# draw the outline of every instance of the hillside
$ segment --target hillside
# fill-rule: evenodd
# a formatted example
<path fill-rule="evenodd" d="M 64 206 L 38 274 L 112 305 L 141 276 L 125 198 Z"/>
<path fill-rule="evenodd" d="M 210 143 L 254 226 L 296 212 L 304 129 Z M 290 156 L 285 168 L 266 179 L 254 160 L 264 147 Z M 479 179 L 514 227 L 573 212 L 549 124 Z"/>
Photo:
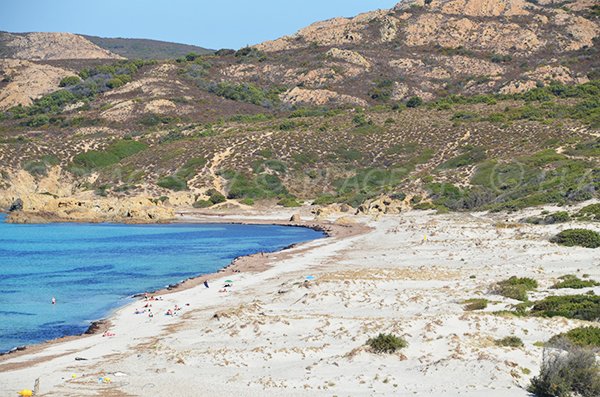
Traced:
<path fill-rule="evenodd" d="M 516 0 L 434 0 L 430 2 L 404 1 L 393 9 L 315 23 L 292 36 L 242 49 L 167 61 L 61 60 L 36 61 L 36 67 L 57 67 L 45 96 L 16 107 L 5 105 L 0 126 L 0 162 L 3 166 L 0 206 L 7 207 L 20 197 L 27 211 L 57 213 L 66 218 L 118 216 L 144 217 L 149 208 L 273 205 L 295 206 L 305 202 L 323 206 L 318 212 L 334 210 L 373 212 L 392 212 L 410 206 L 444 211 L 480 209 L 509 210 L 545 203 L 572 203 L 599 196 L 598 143 L 600 123 L 600 94 L 598 44 L 600 22 L 593 1 L 579 0 L 566 5 L 545 1 L 533 3 Z M 16 69 L 3 65 L 0 90 L 18 90 Z M 116 200 L 129 211 L 97 210 L 100 202 L 112 209 Z"/>
<path fill-rule="evenodd" d="M 215 51 L 196 46 L 148 39 L 118 38 L 107 38 L 85 35 L 81 36 L 100 47 L 128 59 L 154 59 L 159 60 L 180 58 L 190 53 L 194 53 L 204 55 L 213 53 Z"/>
<path fill-rule="evenodd" d="M 0 32 L 0 58 L 10 58 L 27 60 L 32 61 L 39 61 L 63 59 L 120 59 L 121 57 L 101 48 L 79 35 L 68 33 L 47 33 L 43 32 L 23 33 L 16 33 Z"/>

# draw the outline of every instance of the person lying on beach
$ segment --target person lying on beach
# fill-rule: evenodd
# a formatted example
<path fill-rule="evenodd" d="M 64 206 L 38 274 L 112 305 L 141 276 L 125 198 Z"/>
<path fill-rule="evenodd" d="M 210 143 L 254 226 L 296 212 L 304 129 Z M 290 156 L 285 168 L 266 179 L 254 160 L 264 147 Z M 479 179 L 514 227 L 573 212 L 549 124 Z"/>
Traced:
<path fill-rule="evenodd" d="M 115 336 L 115 333 L 114 333 L 107 331 L 101 336 L 106 337 L 110 337 Z"/>

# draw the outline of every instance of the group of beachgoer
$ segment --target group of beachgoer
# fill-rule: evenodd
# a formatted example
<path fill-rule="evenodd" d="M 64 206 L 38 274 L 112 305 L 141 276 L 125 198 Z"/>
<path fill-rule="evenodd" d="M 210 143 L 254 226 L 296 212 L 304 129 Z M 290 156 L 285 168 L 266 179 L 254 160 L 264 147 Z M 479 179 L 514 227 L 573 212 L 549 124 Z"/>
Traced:
<path fill-rule="evenodd" d="M 134 314 L 143 314 L 148 313 L 148 317 L 152 318 L 155 315 L 152 311 L 152 303 L 150 302 L 157 301 L 163 301 L 163 298 L 159 296 L 159 297 L 150 296 L 146 293 L 144 293 L 144 301 L 146 302 L 142 310 L 136 308 Z M 175 303 L 174 309 L 168 309 L 165 313 L 165 315 L 170 316 L 176 316 L 177 314 L 182 308 Z M 191 306 L 187 302 L 185 306 Z"/>
<path fill-rule="evenodd" d="M 176 303 L 173 310 L 169 309 L 166 311 L 165 315 L 170 316 L 176 316 L 177 314 L 181 309 Z"/>

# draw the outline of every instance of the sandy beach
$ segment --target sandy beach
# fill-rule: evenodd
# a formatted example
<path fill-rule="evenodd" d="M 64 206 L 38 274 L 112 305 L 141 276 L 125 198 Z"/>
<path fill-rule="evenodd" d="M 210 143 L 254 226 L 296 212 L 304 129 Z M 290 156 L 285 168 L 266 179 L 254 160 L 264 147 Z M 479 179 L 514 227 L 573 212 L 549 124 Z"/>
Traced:
<path fill-rule="evenodd" d="M 516 301 L 490 293 L 490 284 L 513 275 L 533 277 L 541 284 L 531 299 L 538 299 L 551 294 L 569 294 L 575 291 L 547 289 L 563 274 L 588 274 L 593 279 L 600 280 L 600 250 L 560 247 L 547 241 L 555 232 L 574 226 L 570 223 L 555 225 L 527 225 L 517 222 L 528 213 L 539 214 L 540 208 L 513 215 L 481 213 L 437 215 L 419 210 L 376 218 L 364 216 L 334 216 L 320 222 L 332 222 L 332 237 L 313 241 L 278 253 L 246 257 L 210 279 L 210 288 L 205 288 L 197 278 L 151 302 L 139 300 L 114 312 L 107 327 L 110 337 L 100 333 L 46 344 L 0 358 L 0 394 L 9 396 L 24 388 L 32 388 L 38 378 L 42 396 L 283 396 L 527 396 L 526 388 L 530 378 L 538 373 L 542 355 L 541 342 L 586 322 L 575 320 L 503 316 L 491 313 L 511 307 Z M 286 223 L 291 213 L 280 212 L 272 215 L 226 215 L 216 218 L 191 212 L 179 216 L 181 221 L 215 222 Z M 364 346 L 367 339 L 381 332 L 391 332 L 407 339 L 408 347 L 393 355 L 375 355 Z M 464 311 L 463 300 L 480 297 L 488 298 L 492 303 L 483 311 Z M 513 335 L 520 337 L 526 346 L 520 348 L 497 347 L 493 340 Z M 155 317 L 138 313 L 150 302 Z M 600 231 L 598 224 L 577 222 L 578 226 Z M 233 287 L 221 292 L 225 279 L 233 279 Z M 301 220 L 314 225 L 313 217 L 306 213 Z M 177 306 L 181 308 L 173 317 L 164 314 Z M 600 286 L 588 289 L 600 295 Z M 306 275 L 315 276 L 313 281 L 305 282 Z"/>

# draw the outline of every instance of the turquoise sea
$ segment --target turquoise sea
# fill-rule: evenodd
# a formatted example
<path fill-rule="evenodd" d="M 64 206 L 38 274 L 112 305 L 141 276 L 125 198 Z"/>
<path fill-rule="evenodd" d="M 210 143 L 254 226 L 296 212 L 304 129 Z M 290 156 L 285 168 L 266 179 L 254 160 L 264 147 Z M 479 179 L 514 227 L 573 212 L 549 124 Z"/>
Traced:
<path fill-rule="evenodd" d="M 7 351 L 17 346 L 45 341 L 63 336 L 81 334 L 87 329 L 91 321 L 103 318 L 116 308 L 129 302 L 133 294 L 158 289 L 190 277 L 214 272 L 227 265 L 234 257 L 260 252 L 272 252 L 293 244 L 323 237 L 323 233 L 305 228 L 263 225 L 191 224 L 155 225 L 87 224 L 71 224 L 16 225 L 4 223 L 5 215 L 0 213 L 0 352 Z M 50 304 L 54 296 L 58 304 Z"/>

